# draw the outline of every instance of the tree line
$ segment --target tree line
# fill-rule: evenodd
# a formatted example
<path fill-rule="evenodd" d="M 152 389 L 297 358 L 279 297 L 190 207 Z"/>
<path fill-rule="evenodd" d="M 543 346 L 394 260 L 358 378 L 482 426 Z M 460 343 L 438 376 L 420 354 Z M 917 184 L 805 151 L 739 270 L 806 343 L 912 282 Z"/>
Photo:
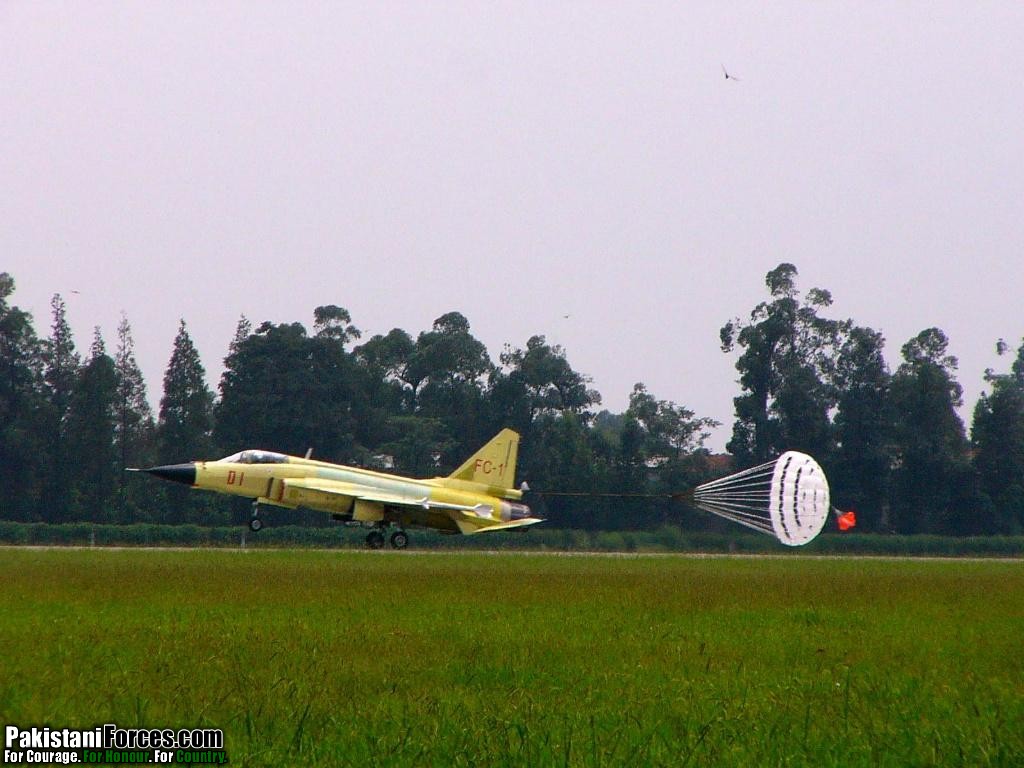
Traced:
<path fill-rule="evenodd" d="M 1007 374 L 985 373 L 989 388 L 974 408 L 970 439 L 957 413 L 962 394 L 946 336 L 937 328 L 926 329 L 903 345 L 899 367 L 889 370 L 879 331 L 827 316 L 832 296 L 822 288 L 799 294 L 796 267 L 783 263 L 766 275 L 767 297 L 744 318 L 727 321 L 720 331 L 722 350 L 736 358 L 739 391 L 728 457 L 712 456 L 704 444 L 717 422 L 635 386 L 623 414 L 600 410 L 601 398 L 586 375 L 571 368 L 564 350 L 536 334 L 521 347 L 507 345 L 494 362 L 462 313 L 448 312 L 415 336 L 400 328 L 365 340 L 345 308 L 333 305 L 315 307 L 312 324 L 239 321 L 215 393 L 183 319 L 180 323 L 163 380 L 163 395 L 154 414 L 135 355 L 130 323 L 122 316 L 112 354 L 97 328 L 85 356 L 75 344 L 62 297 L 54 295 L 49 335 L 38 336 L 31 316 L 10 302 L 16 284 L 10 274 L 0 273 L 0 503 L 0 517 L 18 521 L 124 523 L 134 522 L 223 524 L 244 519 L 246 509 L 229 499 L 153 482 L 124 472 L 125 468 L 211 458 L 251 446 L 301 455 L 311 448 L 317 458 L 419 476 L 445 475 L 504 426 L 523 435 L 518 475 L 537 490 L 670 494 L 724 472 L 761 463 L 788 449 L 802 450 L 818 458 L 831 480 L 834 501 L 857 510 L 862 530 L 907 533 L 980 534 L 1024 532 L 1024 343 Z M 666 499 L 549 497 L 535 494 L 528 500 L 560 527 L 592 529 L 648 528 L 671 522 L 701 530 L 728 525 Z M 283 522 L 303 522 L 302 512 L 278 514 Z"/>

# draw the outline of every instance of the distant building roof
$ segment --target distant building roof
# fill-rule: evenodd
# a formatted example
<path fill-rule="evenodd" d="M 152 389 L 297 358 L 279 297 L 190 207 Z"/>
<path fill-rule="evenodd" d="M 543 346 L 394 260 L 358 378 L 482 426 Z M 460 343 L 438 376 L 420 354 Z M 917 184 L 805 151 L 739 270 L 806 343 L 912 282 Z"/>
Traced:
<path fill-rule="evenodd" d="M 719 454 L 709 454 L 706 459 L 708 468 L 716 474 L 720 472 L 726 473 L 732 470 L 734 465 L 734 458 L 731 454 L 721 453 Z"/>

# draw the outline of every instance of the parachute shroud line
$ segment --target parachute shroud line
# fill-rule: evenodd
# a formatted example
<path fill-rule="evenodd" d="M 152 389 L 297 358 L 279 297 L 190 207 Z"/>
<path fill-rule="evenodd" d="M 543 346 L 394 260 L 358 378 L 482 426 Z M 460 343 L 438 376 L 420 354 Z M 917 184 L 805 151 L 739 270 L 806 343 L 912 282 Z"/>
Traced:
<path fill-rule="evenodd" d="M 795 451 L 788 451 L 772 461 L 701 485 L 694 490 L 693 502 L 697 507 L 723 518 L 755 530 L 774 536 L 785 545 L 798 546 L 808 543 L 820 533 L 831 509 L 828 481 L 823 470 L 811 456 Z"/>

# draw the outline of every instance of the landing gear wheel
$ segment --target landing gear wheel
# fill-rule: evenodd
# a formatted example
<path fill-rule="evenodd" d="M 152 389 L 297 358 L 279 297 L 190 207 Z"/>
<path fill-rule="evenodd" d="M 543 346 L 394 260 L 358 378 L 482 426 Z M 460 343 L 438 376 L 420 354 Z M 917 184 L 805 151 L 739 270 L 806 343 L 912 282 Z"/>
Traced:
<path fill-rule="evenodd" d="M 249 523 L 249 527 L 251 531 L 256 532 L 260 531 L 262 529 L 263 525 L 262 521 L 259 518 L 253 517 Z"/>
<path fill-rule="evenodd" d="M 373 530 L 366 536 L 366 543 L 369 548 L 375 550 L 380 549 L 384 546 L 385 540 L 384 534 L 377 530 Z"/>
<path fill-rule="evenodd" d="M 405 549 L 408 545 L 408 535 L 403 531 L 397 531 L 390 537 L 391 546 L 395 549 Z"/>

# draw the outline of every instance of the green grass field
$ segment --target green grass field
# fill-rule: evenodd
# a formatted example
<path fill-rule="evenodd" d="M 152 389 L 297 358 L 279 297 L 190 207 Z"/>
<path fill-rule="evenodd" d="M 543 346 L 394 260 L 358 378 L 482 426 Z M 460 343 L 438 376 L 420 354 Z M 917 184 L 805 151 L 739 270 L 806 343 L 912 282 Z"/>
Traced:
<path fill-rule="evenodd" d="M 109 721 L 125 726 L 224 728 L 227 752 L 235 765 L 661 765 L 968 766 L 1024 764 L 1024 563 L 1008 562 L 758 559 L 265 551 L 0 550 L 0 718 L 6 724 L 85 728 Z"/>

